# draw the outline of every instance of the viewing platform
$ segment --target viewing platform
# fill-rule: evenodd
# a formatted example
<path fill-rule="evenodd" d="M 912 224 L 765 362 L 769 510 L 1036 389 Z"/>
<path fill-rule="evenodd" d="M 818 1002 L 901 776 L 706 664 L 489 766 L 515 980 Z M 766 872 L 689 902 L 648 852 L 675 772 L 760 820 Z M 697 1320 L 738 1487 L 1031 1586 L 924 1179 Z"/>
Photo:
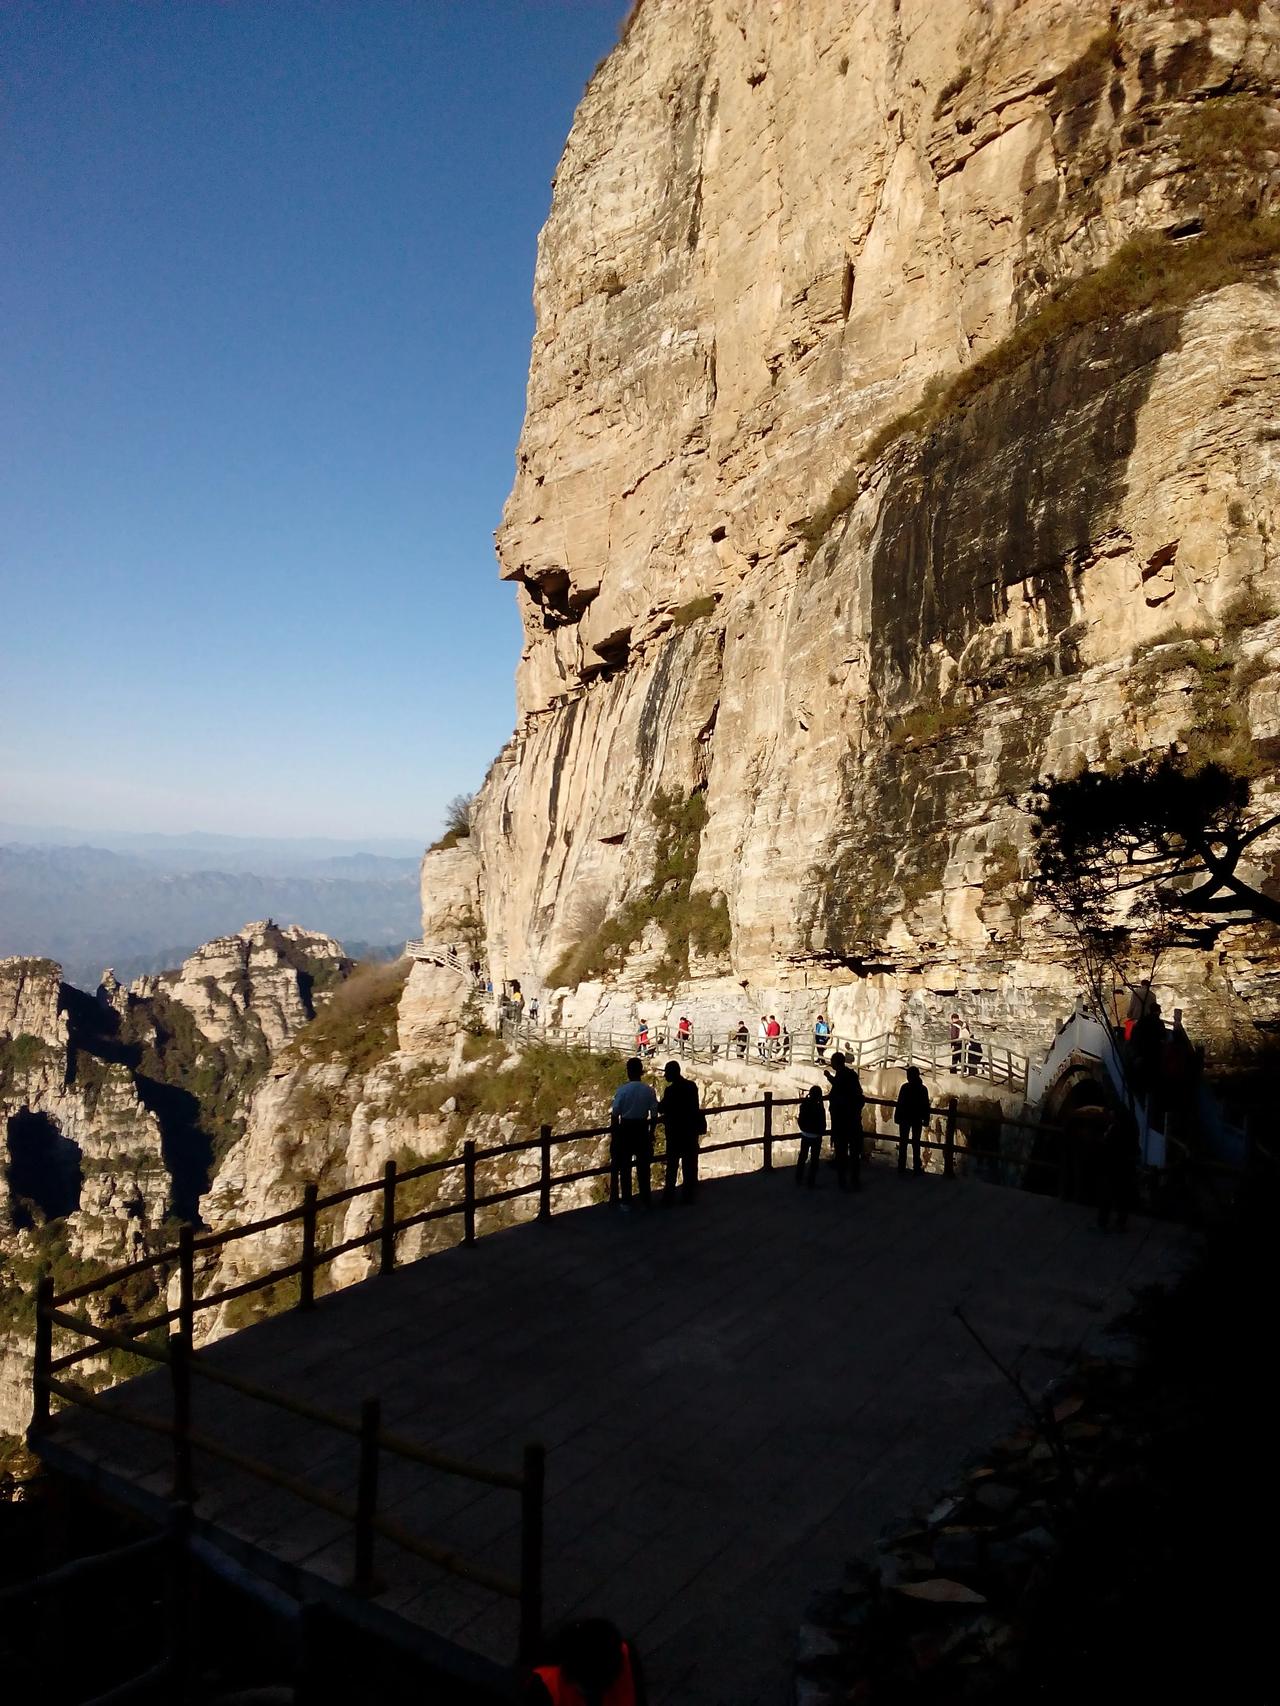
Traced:
<path fill-rule="evenodd" d="M 196 1537 L 261 1582 L 302 1602 L 343 1601 L 370 1630 L 404 1624 L 451 1654 L 481 1692 L 458 1698 L 505 1699 L 522 1609 L 517 1595 L 453 1575 L 393 1538 L 413 1534 L 498 1582 L 518 1583 L 529 1558 L 528 1441 L 546 1447 L 540 1578 L 544 1622 L 589 1610 L 613 1617 L 644 1654 L 654 1702 L 674 1706 L 782 1706 L 791 1699 L 791 1660 L 806 1601 L 892 1518 L 945 1482 L 968 1453 L 1015 1420 L 1017 1398 L 952 1314 L 957 1303 L 993 1350 L 1034 1392 L 1131 1303 L 1133 1292 L 1177 1271 L 1185 1233 L 1141 1218 L 1123 1236 L 1100 1236 L 1090 1209 L 961 1176 L 898 1174 L 891 1161 L 870 1165 L 861 1195 L 839 1194 L 826 1166 L 818 1190 L 797 1189 L 780 1120 L 774 1169 L 709 1181 L 695 1203 L 620 1215 L 602 1204 L 494 1232 L 282 1314 L 195 1353 L 213 1377 L 189 1382 L 190 1477 Z M 164 1367 L 108 1392 L 93 1409 L 64 1408 L 35 1443 L 51 1469 L 160 1521 L 173 1494 L 175 1382 Z M 358 1418 L 369 1394 L 382 1399 L 373 1485 L 381 1528 L 354 1551 L 350 1510 L 368 1506 L 370 1456 L 360 1439 L 315 1423 L 311 1410 Z M 438 1471 L 431 1457 L 490 1466 L 490 1485 Z M 295 1496 L 301 1483 L 320 1490 L 333 1509 Z M 394 1441 L 420 1443 L 421 1461 L 397 1454 Z M 277 1472 L 269 1486 L 236 1459 Z M 257 1384 L 279 1395 L 271 1408 L 256 1400 Z M 145 1423 L 112 1419 L 122 1405 Z"/>

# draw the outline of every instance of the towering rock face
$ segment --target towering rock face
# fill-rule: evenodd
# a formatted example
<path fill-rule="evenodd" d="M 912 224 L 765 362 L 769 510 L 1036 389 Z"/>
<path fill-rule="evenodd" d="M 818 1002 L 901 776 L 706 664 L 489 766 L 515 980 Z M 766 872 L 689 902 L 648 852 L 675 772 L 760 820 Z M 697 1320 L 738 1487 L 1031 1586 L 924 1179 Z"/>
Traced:
<path fill-rule="evenodd" d="M 957 991 L 1010 1042 L 1033 1046 L 1072 992 L 1055 934 L 1026 884 L 1029 822 L 1013 801 L 1038 776 L 1182 741 L 1232 752 L 1270 796 L 1280 728 L 1275 538 L 1280 354 L 1275 199 L 1280 143 L 1280 12 L 1263 0 L 994 0 L 644 0 L 579 105 L 538 252 L 535 337 L 516 481 L 498 538 L 502 573 L 517 586 L 527 635 L 518 675 L 519 726 L 479 794 L 468 848 L 494 970 L 563 991 L 566 1017 L 663 986 L 718 1012 L 747 993 L 800 1015 L 820 1004 L 853 1032 L 938 1013 Z M 1275 1002 L 1230 935 L 1214 970 L 1171 969 L 1201 1022 L 1245 1033 Z M 458 875 L 424 863 L 424 932 L 435 937 Z M 674 804 L 700 796 L 672 865 Z"/>

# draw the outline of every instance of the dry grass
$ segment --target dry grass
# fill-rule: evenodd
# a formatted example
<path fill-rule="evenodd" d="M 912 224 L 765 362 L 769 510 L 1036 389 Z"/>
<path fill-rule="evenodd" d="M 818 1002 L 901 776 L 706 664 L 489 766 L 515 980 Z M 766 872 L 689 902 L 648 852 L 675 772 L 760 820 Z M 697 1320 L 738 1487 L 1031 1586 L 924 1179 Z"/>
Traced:
<path fill-rule="evenodd" d="M 889 747 L 922 746 L 942 738 L 967 722 L 971 714 L 971 707 L 950 705 L 919 708 L 892 722 L 887 733 Z"/>
<path fill-rule="evenodd" d="M 1252 582 L 1248 582 L 1232 598 L 1225 607 L 1221 616 L 1222 627 L 1229 634 L 1234 636 L 1248 629 L 1273 619 L 1277 613 L 1276 603 Z"/>
<path fill-rule="evenodd" d="M 393 1052 L 396 1046 L 396 1023 L 399 999 L 408 975 L 409 961 L 403 958 L 393 962 L 366 962 L 359 964 L 330 997 L 315 1019 L 298 1032 L 289 1047 L 305 1061 L 341 1060 L 357 1071 L 366 1070 Z"/>

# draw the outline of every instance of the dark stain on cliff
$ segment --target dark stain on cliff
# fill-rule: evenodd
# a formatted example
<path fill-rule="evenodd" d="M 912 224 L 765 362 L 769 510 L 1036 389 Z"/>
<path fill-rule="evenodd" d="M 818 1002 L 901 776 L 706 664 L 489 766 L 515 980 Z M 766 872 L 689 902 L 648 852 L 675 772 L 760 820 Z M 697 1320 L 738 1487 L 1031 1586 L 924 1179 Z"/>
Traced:
<path fill-rule="evenodd" d="M 579 699 L 573 699 L 566 705 L 560 718 L 555 750 L 552 758 L 547 807 L 548 821 L 547 834 L 544 846 L 544 863 L 556 831 L 558 815 L 558 798 L 566 757 L 571 743 L 580 703 Z"/>
<path fill-rule="evenodd" d="M 662 648 L 646 692 L 640 715 L 637 736 L 637 750 L 641 774 L 647 775 L 652 772 L 656 756 L 657 736 L 662 712 L 672 687 L 672 677 L 676 659 L 682 648 L 680 639 L 668 641 Z M 683 670 L 679 679 L 683 679 Z"/>
<path fill-rule="evenodd" d="M 872 556 L 872 678 L 881 697 L 900 701 L 920 679 L 922 654 L 937 640 L 957 656 L 971 636 L 1004 616 L 1007 588 L 1029 580 L 1048 613 L 1050 634 L 1066 629 L 1072 621 L 1071 579 L 1123 493 L 1139 413 L 1148 395 L 1158 359 L 1177 345 L 1180 315 L 1163 313 L 1129 325 L 1093 325 L 1047 349 L 983 393 L 904 458 L 885 499 Z"/>

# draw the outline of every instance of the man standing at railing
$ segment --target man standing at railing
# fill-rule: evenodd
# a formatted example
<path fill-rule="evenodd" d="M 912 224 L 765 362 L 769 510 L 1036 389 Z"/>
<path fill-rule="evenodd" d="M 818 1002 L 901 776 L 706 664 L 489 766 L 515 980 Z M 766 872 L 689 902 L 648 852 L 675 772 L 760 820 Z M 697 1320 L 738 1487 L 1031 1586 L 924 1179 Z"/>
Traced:
<path fill-rule="evenodd" d="M 677 1032 L 677 1043 L 681 1053 L 687 1052 L 692 1039 L 692 1029 L 690 1019 L 686 1016 L 681 1016 L 678 1023 Z"/>
<path fill-rule="evenodd" d="M 698 1180 L 698 1140 L 707 1130 L 706 1118 L 700 1107 L 697 1085 L 683 1076 L 680 1064 L 670 1060 L 663 1071 L 668 1085 L 661 1099 L 661 1116 L 664 1130 L 666 1156 L 664 1202 L 669 1205 L 674 1201 L 677 1170 L 683 1169 L 682 1200 L 687 1203 L 694 1201 Z"/>
<path fill-rule="evenodd" d="M 898 1129 L 898 1171 L 905 1173 L 908 1139 L 911 1143 L 913 1152 L 913 1173 L 922 1172 L 921 1140 L 922 1132 L 929 1120 L 931 1111 L 929 1094 L 918 1068 L 913 1065 L 907 1068 L 906 1081 L 899 1091 L 895 1107 L 894 1119 Z"/>
<path fill-rule="evenodd" d="M 636 1170 L 640 1200 L 647 1209 L 651 1201 L 651 1175 L 654 1133 L 659 1113 L 657 1098 L 651 1086 L 642 1082 L 644 1069 L 643 1062 L 634 1056 L 626 1062 L 627 1080 L 616 1091 L 612 1101 L 610 1120 L 611 1144 L 610 1160 L 615 1202 L 623 1212 L 629 1212 L 632 1195 L 632 1167 Z"/>
<path fill-rule="evenodd" d="M 860 1191 L 863 1140 L 862 1119 L 865 1097 L 857 1072 L 848 1066 L 844 1053 L 837 1051 L 831 1058 L 832 1071 L 826 1074 L 830 1084 L 829 1101 L 829 1115 L 838 1186 L 842 1190 Z"/>

